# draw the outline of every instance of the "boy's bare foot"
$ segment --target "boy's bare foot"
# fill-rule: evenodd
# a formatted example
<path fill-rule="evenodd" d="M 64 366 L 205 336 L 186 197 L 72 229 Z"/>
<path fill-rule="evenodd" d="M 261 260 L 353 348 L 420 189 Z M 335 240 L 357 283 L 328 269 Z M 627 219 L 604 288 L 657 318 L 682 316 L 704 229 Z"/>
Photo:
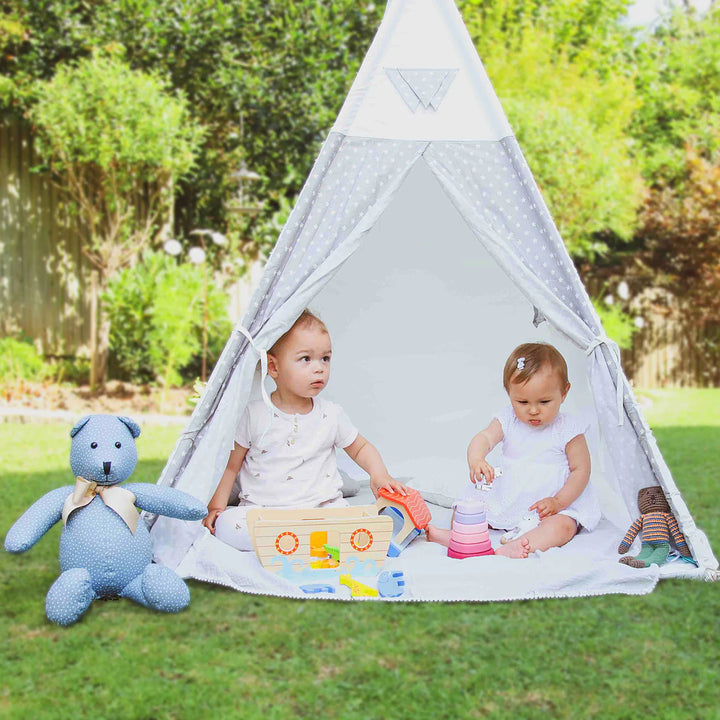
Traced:
<path fill-rule="evenodd" d="M 427 541 L 437 543 L 445 546 L 449 546 L 450 536 L 450 529 L 438 528 L 432 525 L 428 525 L 426 528 Z"/>
<path fill-rule="evenodd" d="M 529 553 L 529 540 L 524 536 L 519 538 L 499 547 L 495 551 L 495 555 L 503 556 L 515 559 L 523 559 L 528 557 Z"/>

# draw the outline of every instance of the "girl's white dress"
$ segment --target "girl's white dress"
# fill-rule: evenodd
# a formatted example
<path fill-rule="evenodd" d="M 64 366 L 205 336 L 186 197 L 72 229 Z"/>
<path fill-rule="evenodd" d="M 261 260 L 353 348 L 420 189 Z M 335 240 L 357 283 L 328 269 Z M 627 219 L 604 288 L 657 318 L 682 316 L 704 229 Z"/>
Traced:
<path fill-rule="evenodd" d="M 531 427 L 519 421 L 510 405 L 495 415 L 503 429 L 502 456 L 497 465 L 502 468 L 502 476 L 496 478 L 486 497 L 487 519 L 489 524 L 496 529 L 511 529 L 517 526 L 522 517 L 530 514 L 528 508 L 537 501 L 554 495 L 564 486 L 570 472 L 565 449 L 567 443 L 575 437 L 586 432 L 589 425 L 570 415 L 561 412 L 550 425 L 539 428 Z M 593 529 L 600 520 L 600 510 L 592 488 L 589 483 L 582 494 L 562 513 L 575 519 L 579 524 L 588 529 Z"/>

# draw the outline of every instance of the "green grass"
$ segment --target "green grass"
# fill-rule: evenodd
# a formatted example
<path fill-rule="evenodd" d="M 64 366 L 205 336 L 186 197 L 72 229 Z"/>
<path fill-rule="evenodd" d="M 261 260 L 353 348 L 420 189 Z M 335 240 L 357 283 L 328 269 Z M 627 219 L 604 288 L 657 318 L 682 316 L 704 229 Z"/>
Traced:
<path fill-rule="evenodd" d="M 445 718 L 717 718 L 717 670 L 720 665 L 717 619 L 720 614 L 720 585 L 695 581 L 663 581 L 650 596 L 623 596 L 483 604 L 409 604 L 313 602 L 251 596 L 199 583 L 191 583 L 192 606 L 180 616 L 164 616 L 125 601 L 95 602 L 81 623 L 63 630 L 44 618 L 44 596 L 58 573 L 58 526 L 25 555 L 0 554 L 2 632 L 0 718 L 267 718 L 428 719 Z M 720 390 L 638 393 L 650 405 L 645 412 L 691 511 L 717 551 L 720 547 L 716 489 L 720 466 Z M 67 426 L 0 424 L 0 479 L 2 534 L 30 503 L 52 488 L 70 482 Z M 141 460 L 133 479 L 153 482 L 174 442 L 178 429 L 147 428 L 138 442 Z"/>

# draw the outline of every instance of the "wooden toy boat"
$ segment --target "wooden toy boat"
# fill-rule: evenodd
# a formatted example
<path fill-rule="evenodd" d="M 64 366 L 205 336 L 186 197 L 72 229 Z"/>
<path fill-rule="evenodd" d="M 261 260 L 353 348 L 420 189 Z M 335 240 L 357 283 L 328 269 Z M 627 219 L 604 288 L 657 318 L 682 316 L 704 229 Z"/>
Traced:
<path fill-rule="evenodd" d="M 384 515 L 379 515 L 377 505 L 299 509 L 253 508 L 247 514 L 248 528 L 256 554 L 264 568 L 272 572 L 278 572 L 286 565 L 284 559 L 295 564 L 298 560 L 306 567 L 334 568 L 345 571 L 348 560 L 363 561 L 374 560 L 379 568 L 385 560 L 393 533 L 393 519 Z M 330 546 L 333 550 L 332 556 L 325 546 Z"/>

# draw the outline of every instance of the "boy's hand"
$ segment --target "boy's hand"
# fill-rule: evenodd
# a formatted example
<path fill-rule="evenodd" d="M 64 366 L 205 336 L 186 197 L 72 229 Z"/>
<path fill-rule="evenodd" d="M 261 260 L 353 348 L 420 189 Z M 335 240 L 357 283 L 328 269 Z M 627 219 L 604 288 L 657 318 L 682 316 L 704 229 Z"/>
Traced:
<path fill-rule="evenodd" d="M 370 488 L 376 498 L 381 488 L 398 493 L 402 495 L 407 495 L 407 488 L 401 483 L 395 480 L 390 475 L 385 475 L 381 476 L 371 476 L 370 481 Z"/>
<path fill-rule="evenodd" d="M 528 511 L 536 510 L 541 520 L 556 514 L 563 508 L 559 501 L 553 497 L 547 497 L 531 505 Z"/>
<path fill-rule="evenodd" d="M 208 508 L 208 512 L 207 516 L 203 519 L 202 523 L 214 536 L 215 532 L 215 524 L 217 517 L 227 508 L 219 508 Z"/>
<path fill-rule="evenodd" d="M 495 478 L 495 469 L 485 460 L 479 460 L 470 465 L 470 479 L 473 484 L 485 482 L 491 484 Z"/>

